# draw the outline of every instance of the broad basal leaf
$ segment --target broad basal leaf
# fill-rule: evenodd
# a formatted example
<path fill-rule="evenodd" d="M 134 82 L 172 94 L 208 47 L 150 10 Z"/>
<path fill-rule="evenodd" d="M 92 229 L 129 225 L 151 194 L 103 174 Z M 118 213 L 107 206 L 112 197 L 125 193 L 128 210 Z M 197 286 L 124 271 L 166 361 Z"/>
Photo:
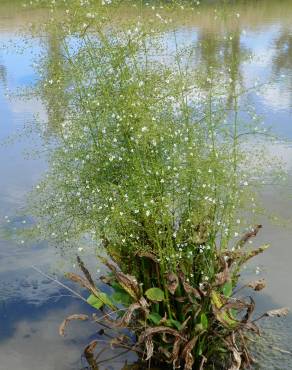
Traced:
<path fill-rule="evenodd" d="M 165 298 L 164 292 L 159 288 L 153 287 L 155 288 L 152 288 L 148 289 L 145 293 L 146 296 L 149 300 L 159 302 L 159 301 L 163 301 Z"/>

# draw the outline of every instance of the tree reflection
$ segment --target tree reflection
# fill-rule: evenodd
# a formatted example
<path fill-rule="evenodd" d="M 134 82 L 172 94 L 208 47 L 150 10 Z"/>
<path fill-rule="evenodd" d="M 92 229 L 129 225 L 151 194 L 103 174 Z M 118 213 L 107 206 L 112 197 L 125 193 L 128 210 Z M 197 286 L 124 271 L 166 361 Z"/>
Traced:
<path fill-rule="evenodd" d="M 273 73 L 274 77 L 278 77 L 285 74 L 285 78 L 282 80 L 285 86 L 285 90 L 289 92 L 290 98 L 289 106 L 292 107 L 292 34 L 291 29 L 284 27 L 281 31 L 278 38 L 274 41 L 275 54 L 273 58 Z"/>
<path fill-rule="evenodd" d="M 64 78 L 64 57 L 62 51 L 62 39 L 56 32 L 52 31 L 48 36 L 46 66 L 44 78 L 47 82 L 45 86 L 43 84 L 42 89 L 43 101 L 45 102 L 48 116 L 49 129 L 53 131 L 58 131 L 60 124 L 64 121 L 67 101 L 66 94 L 66 84 Z"/>
<path fill-rule="evenodd" d="M 7 86 L 7 69 L 5 65 L 1 64 L 0 65 L 0 82 L 3 86 L 5 89 Z"/>

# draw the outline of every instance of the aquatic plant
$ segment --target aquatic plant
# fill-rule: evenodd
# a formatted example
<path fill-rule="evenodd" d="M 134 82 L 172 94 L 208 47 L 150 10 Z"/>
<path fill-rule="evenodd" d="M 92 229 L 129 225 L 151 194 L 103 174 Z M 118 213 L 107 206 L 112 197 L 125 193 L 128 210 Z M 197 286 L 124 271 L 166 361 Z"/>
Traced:
<path fill-rule="evenodd" d="M 170 364 L 175 368 L 224 368 L 237 369 L 251 364 L 247 332 L 259 332 L 252 318 L 255 304 L 252 298 L 240 298 L 234 295 L 242 265 L 269 247 L 250 248 L 247 242 L 258 233 L 261 225 L 252 226 L 242 218 L 242 213 L 255 207 L 253 189 L 269 174 L 267 163 L 261 152 L 250 161 L 250 152 L 244 139 L 260 132 L 246 117 L 245 123 L 239 113 L 245 90 L 234 80 L 230 81 L 230 65 L 219 73 L 210 65 L 207 72 L 194 62 L 197 46 L 182 42 L 177 27 L 169 20 L 172 9 L 149 8 L 152 16 L 145 21 L 142 13 L 130 20 L 120 21 L 114 26 L 110 22 L 117 5 L 103 2 L 98 6 L 90 1 L 71 1 L 69 5 L 53 11 L 53 20 L 48 26 L 52 34 L 59 37 L 60 61 L 55 69 L 44 59 L 40 69 L 42 79 L 37 90 L 50 105 L 52 94 L 65 100 L 60 113 L 60 103 L 53 119 L 54 129 L 42 128 L 52 145 L 49 155 L 49 171 L 32 196 L 34 213 L 39 222 L 37 229 L 56 242 L 66 242 L 87 235 L 98 244 L 97 256 L 110 272 L 100 280 L 111 288 L 105 289 L 94 281 L 79 257 L 78 262 L 84 276 L 71 273 L 66 276 L 91 292 L 87 302 L 102 314 L 94 320 L 118 328 L 128 328 L 135 336 L 135 342 L 126 333 L 114 339 L 112 344 L 136 351 L 143 360 L 158 364 Z M 264 288 L 262 281 L 250 285 L 255 291 Z M 68 320 L 60 327 L 63 335 Z M 231 68 L 237 60 L 231 57 Z M 90 353 L 97 341 L 90 344 Z"/>

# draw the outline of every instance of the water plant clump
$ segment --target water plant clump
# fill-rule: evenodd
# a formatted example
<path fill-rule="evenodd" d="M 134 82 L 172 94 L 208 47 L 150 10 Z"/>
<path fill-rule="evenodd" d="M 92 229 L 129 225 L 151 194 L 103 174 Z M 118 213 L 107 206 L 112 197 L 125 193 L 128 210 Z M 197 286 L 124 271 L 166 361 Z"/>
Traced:
<path fill-rule="evenodd" d="M 100 280 L 111 288 L 108 294 L 92 278 L 79 257 L 78 262 L 84 276 L 71 273 L 67 277 L 89 290 L 88 303 L 101 313 L 102 318 L 95 320 L 117 328 L 127 328 L 136 336 L 118 336 L 114 344 L 135 350 L 143 360 L 158 364 L 169 364 L 174 368 L 223 368 L 238 369 L 252 363 L 248 348 L 248 331 L 257 333 L 258 329 L 252 319 L 254 301 L 233 296 L 242 265 L 269 247 L 249 248 L 247 242 L 258 233 L 261 225 L 249 226 L 239 214 L 255 205 L 252 191 L 263 175 L 262 157 L 252 159 L 256 166 L 251 166 L 244 139 L 253 130 L 239 118 L 242 88 L 233 83 L 231 87 L 226 73 L 218 73 L 210 67 L 206 74 L 193 60 L 196 46 L 178 43 L 178 34 L 165 14 L 156 13 L 147 22 L 140 17 L 115 27 L 109 25 L 110 10 L 105 2 L 99 6 L 88 1 L 82 5 L 72 2 L 64 12 L 65 21 L 58 13 L 50 26 L 59 29 L 60 60 L 56 69 L 47 68 L 49 60 L 44 59 L 40 72 L 43 77 L 37 90 L 45 99 L 57 90 L 64 100 L 61 113 L 57 108 L 57 120 L 53 116 L 54 130 L 45 138 L 53 143 L 49 158 L 49 171 L 32 196 L 34 213 L 39 220 L 38 231 L 47 233 L 55 242 L 65 242 L 86 234 L 96 241 L 98 259 L 110 272 Z M 253 286 L 256 291 L 264 286 L 257 282 Z"/>

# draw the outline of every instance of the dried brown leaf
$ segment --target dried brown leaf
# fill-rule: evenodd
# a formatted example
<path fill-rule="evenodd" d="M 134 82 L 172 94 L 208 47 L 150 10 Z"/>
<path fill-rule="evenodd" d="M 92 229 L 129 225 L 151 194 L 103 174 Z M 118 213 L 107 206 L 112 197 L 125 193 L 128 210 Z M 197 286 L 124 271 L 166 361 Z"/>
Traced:
<path fill-rule="evenodd" d="M 217 286 L 221 286 L 225 284 L 226 282 L 230 280 L 230 276 L 229 269 L 227 262 L 224 260 L 223 259 L 224 263 L 224 270 L 220 272 L 215 275 L 215 281 L 214 285 Z"/>
<path fill-rule="evenodd" d="M 247 286 L 251 288 L 256 291 L 259 291 L 265 288 L 266 287 L 266 283 L 264 279 L 260 279 L 260 280 L 250 282 Z"/>
<path fill-rule="evenodd" d="M 264 316 L 271 317 L 282 317 L 287 316 L 287 315 L 289 312 L 289 308 L 285 307 L 284 308 L 276 309 L 268 311 L 264 314 Z"/>
<path fill-rule="evenodd" d="M 237 349 L 234 347 L 233 346 L 232 351 L 234 359 L 234 363 L 232 365 L 228 370 L 240 370 L 241 364 L 241 356 Z"/>
<path fill-rule="evenodd" d="M 98 343 L 98 340 L 94 340 L 88 344 L 85 348 L 84 351 L 84 355 L 89 365 L 91 370 L 98 370 L 98 365 L 97 365 L 94 353 L 94 351 Z"/>
<path fill-rule="evenodd" d="M 243 235 L 243 236 L 238 243 L 239 246 L 242 246 L 247 243 L 247 241 L 251 239 L 251 238 L 256 236 L 257 235 L 259 231 L 263 226 L 259 224 L 260 225 L 255 225 L 252 229 L 252 230 Z"/>
<path fill-rule="evenodd" d="M 145 361 L 147 361 L 151 359 L 153 355 L 154 349 L 154 345 L 152 339 L 152 337 L 150 336 L 146 338 L 145 345 L 147 353 L 147 355 Z"/>
<path fill-rule="evenodd" d="M 68 323 L 73 320 L 80 320 L 85 321 L 89 319 L 90 318 L 86 315 L 82 314 L 75 314 L 68 316 L 61 324 L 59 328 L 59 335 L 61 336 L 65 336 L 65 330 Z"/>
<path fill-rule="evenodd" d="M 158 326 L 156 327 L 148 328 L 143 332 L 141 334 L 139 338 L 138 343 L 142 343 L 145 342 L 146 338 L 150 336 L 152 337 L 153 335 L 158 334 L 167 334 L 172 336 L 181 338 L 184 341 L 186 341 L 186 338 L 180 334 L 177 330 L 168 327 L 162 326 Z"/>
<path fill-rule="evenodd" d="M 166 277 L 167 283 L 167 288 L 169 292 L 173 295 L 174 295 L 177 289 L 179 284 L 179 280 L 177 275 L 175 273 L 171 272 L 169 273 L 168 273 Z"/>
<path fill-rule="evenodd" d="M 262 253 L 269 248 L 269 245 L 267 244 L 265 245 L 264 245 L 256 249 L 244 254 L 244 257 L 243 262 L 247 262 L 250 259 Z"/>
<path fill-rule="evenodd" d="M 195 336 L 187 343 L 182 352 L 182 355 L 181 355 L 185 362 L 185 365 L 184 370 L 192 370 L 194 362 L 194 357 L 193 359 L 192 351 L 198 339 L 198 336 Z"/>
<path fill-rule="evenodd" d="M 252 297 L 249 297 L 250 301 L 250 304 L 247 305 L 247 310 L 246 314 L 243 319 L 242 322 L 242 323 L 246 323 L 250 321 L 252 315 L 255 309 L 255 302 Z"/>
<path fill-rule="evenodd" d="M 152 260 L 153 262 L 158 263 L 157 257 L 152 253 L 150 252 L 143 252 L 141 251 L 137 253 L 137 256 L 140 257 L 144 257 Z"/>
<path fill-rule="evenodd" d="M 95 286 L 93 286 L 89 283 L 87 279 L 84 278 L 77 274 L 73 273 L 67 273 L 65 276 L 72 281 L 79 284 L 81 287 L 85 288 L 89 291 L 94 295 L 97 296 L 99 295 L 99 291 L 97 290 Z"/>
<path fill-rule="evenodd" d="M 190 299 L 190 295 L 192 295 L 196 297 L 197 299 L 201 299 L 204 295 L 204 293 L 199 289 L 197 289 L 193 287 L 188 283 L 186 282 L 184 274 L 181 271 L 179 274 L 179 277 L 183 285 L 185 291 L 188 295 Z"/>
<path fill-rule="evenodd" d="M 91 275 L 88 270 L 85 266 L 83 262 L 79 256 L 77 256 L 77 262 L 80 268 L 88 282 L 93 288 L 95 288 L 95 284 L 91 276 Z"/>
<path fill-rule="evenodd" d="M 201 361 L 199 370 L 203 370 L 204 369 L 204 365 L 207 361 L 207 358 L 204 356 L 202 356 L 202 360 Z"/>
<path fill-rule="evenodd" d="M 180 337 L 176 337 L 173 345 L 172 356 L 173 369 L 179 368 L 180 366 L 179 360 L 179 356 L 181 345 L 183 342 Z"/>
<path fill-rule="evenodd" d="M 87 356 L 88 355 L 93 354 L 94 351 L 98 343 L 98 340 L 94 340 L 92 341 L 85 347 L 84 352 L 86 358 Z"/>

